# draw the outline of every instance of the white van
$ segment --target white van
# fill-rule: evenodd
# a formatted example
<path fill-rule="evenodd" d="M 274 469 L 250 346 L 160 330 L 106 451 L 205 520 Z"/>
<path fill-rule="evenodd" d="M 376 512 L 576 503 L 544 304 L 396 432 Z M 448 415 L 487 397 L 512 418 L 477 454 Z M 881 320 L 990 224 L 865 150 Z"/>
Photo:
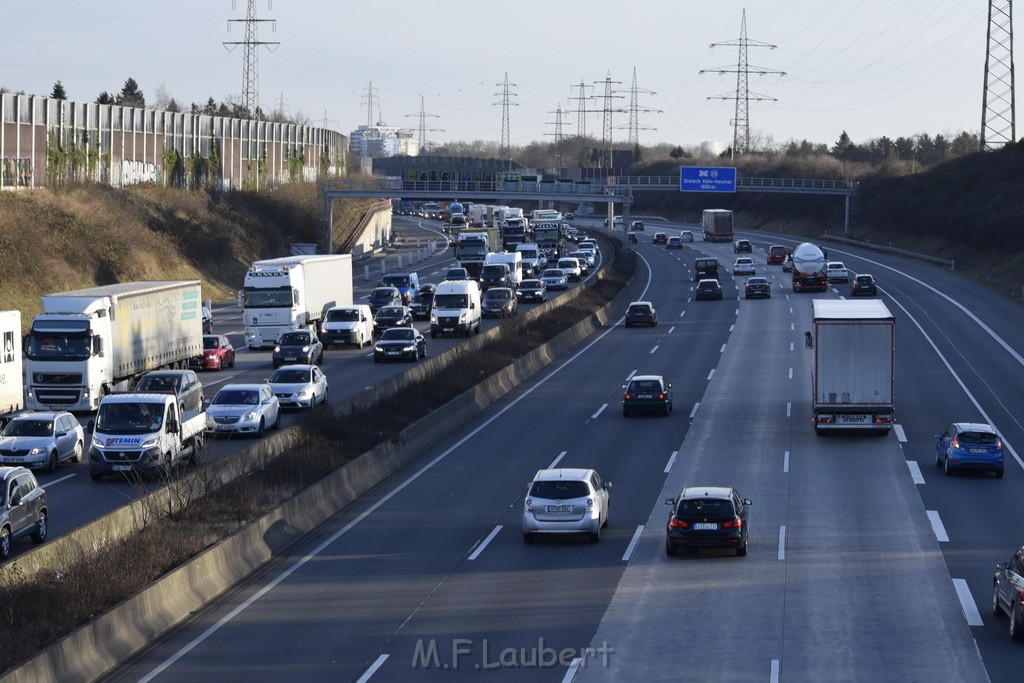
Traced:
<path fill-rule="evenodd" d="M 479 333 L 481 320 L 481 295 L 479 285 L 475 280 L 453 280 L 440 282 L 435 290 L 430 319 L 431 337 L 435 338 L 440 333 L 465 336 L 469 336 L 472 332 Z"/>
<path fill-rule="evenodd" d="M 547 259 L 543 252 L 536 243 L 522 243 L 516 246 L 516 250 L 521 254 L 523 271 L 524 277 L 534 277 L 547 265 Z"/>
<path fill-rule="evenodd" d="M 373 337 L 373 315 L 368 304 L 337 306 L 328 309 L 321 324 L 320 338 L 326 349 L 332 346 L 352 344 L 360 348 L 372 341 Z"/>
<path fill-rule="evenodd" d="M 511 274 L 512 288 L 516 289 L 523 279 L 523 258 L 521 252 L 516 251 L 512 252 L 505 252 L 491 253 L 487 255 L 485 264 L 494 264 L 503 263 L 508 265 Z"/>

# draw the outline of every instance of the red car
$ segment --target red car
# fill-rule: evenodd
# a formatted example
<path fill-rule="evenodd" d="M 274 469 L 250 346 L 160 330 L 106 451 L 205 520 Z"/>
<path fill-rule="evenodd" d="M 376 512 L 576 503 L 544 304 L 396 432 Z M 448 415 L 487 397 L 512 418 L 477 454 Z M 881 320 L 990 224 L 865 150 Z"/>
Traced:
<path fill-rule="evenodd" d="M 197 369 L 220 370 L 224 367 L 233 367 L 235 362 L 235 351 L 228 337 L 224 335 L 203 335 L 203 354 L 190 359 L 190 368 Z"/>
<path fill-rule="evenodd" d="M 771 245 L 767 252 L 767 263 L 770 265 L 783 264 L 789 251 L 783 245 Z"/>

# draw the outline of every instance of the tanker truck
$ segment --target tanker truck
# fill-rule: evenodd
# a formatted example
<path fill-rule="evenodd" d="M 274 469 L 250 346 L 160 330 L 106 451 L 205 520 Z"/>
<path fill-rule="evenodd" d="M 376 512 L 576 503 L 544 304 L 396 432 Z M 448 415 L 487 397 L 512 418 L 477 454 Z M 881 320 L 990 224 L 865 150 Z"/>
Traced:
<path fill-rule="evenodd" d="M 202 300 L 199 281 L 152 281 L 116 284 L 47 295 L 41 298 L 42 312 L 33 318 L 26 345 L 26 407 L 37 410 L 95 411 L 105 394 L 132 389 L 138 378 L 148 371 L 165 368 L 186 368 L 189 359 L 203 352 L 201 310 Z"/>
<path fill-rule="evenodd" d="M 826 270 L 826 262 L 827 256 L 823 249 L 813 243 L 802 243 L 794 249 L 791 257 L 792 267 L 792 288 L 794 292 L 810 291 L 815 292 L 826 292 L 828 287 L 828 280 Z"/>

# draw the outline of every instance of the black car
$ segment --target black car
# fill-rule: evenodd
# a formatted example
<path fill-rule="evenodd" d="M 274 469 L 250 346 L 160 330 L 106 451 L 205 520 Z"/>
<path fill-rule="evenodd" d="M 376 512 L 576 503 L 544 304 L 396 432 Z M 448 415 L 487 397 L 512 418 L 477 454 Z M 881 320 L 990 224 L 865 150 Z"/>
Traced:
<path fill-rule="evenodd" d="M 654 234 L 652 240 L 652 244 L 667 244 L 668 240 L 667 234 L 662 232 L 658 232 Z"/>
<path fill-rule="evenodd" d="M 282 365 L 292 363 L 307 364 L 312 365 L 321 363 L 323 359 L 323 345 L 313 330 L 298 330 L 284 333 L 279 340 L 273 352 L 272 359 L 273 367 L 277 368 Z"/>
<path fill-rule="evenodd" d="M 512 288 L 512 277 L 510 269 L 506 263 L 485 264 L 481 273 L 480 284 L 481 290 L 485 291 L 492 287 Z"/>
<path fill-rule="evenodd" d="M 538 279 L 527 279 L 522 281 L 517 289 L 517 294 L 523 302 L 542 302 L 546 300 L 546 287 L 542 281 Z"/>
<path fill-rule="evenodd" d="M 402 298 L 398 289 L 393 286 L 384 286 L 373 289 L 368 298 L 368 303 L 372 313 L 376 313 L 382 306 L 402 305 Z"/>
<path fill-rule="evenodd" d="M 394 327 L 384 331 L 374 346 L 374 361 L 378 363 L 387 360 L 405 360 L 416 361 L 426 356 L 426 340 L 422 333 L 411 327 Z"/>
<path fill-rule="evenodd" d="M 746 240 L 737 240 L 734 244 L 734 253 L 752 253 L 752 245 L 750 241 Z"/>
<path fill-rule="evenodd" d="M 434 294 L 436 290 L 436 285 L 430 284 L 426 284 L 421 286 L 419 290 L 408 305 L 411 313 L 415 320 L 429 320 L 432 307 Z"/>
<path fill-rule="evenodd" d="M 378 335 L 382 334 L 385 330 L 395 327 L 402 327 L 411 328 L 413 324 L 412 314 L 409 308 L 405 306 L 398 305 L 396 306 L 385 306 L 379 309 L 374 317 L 373 324 L 374 334 Z"/>
<path fill-rule="evenodd" d="M 661 375 L 634 375 L 625 388 L 623 399 L 623 416 L 628 418 L 631 414 L 646 412 L 657 412 L 667 418 L 673 408 L 671 385 Z"/>
<path fill-rule="evenodd" d="M 460 267 L 448 269 L 442 279 L 446 281 L 455 280 L 467 280 L 471 278 L 466 268 Z"/>
<path fill-rule="evenodd" d="M 877 295 L 877 289 L 876 282 L 872 275 L 868 274 L 858 274 L 853 277 L 851 281 L 851 297 L 862 294 L 867 295 Z"/>
<path fill-rule="evenodd" d="M 702 279 L 697 284 L 695 292 L 695 300 L 710 299 L 722 300 L 723 296 L 721 286 L 717 280 L 709 279 Z"/>
<path fill-rule="evenodd" d="M 683 489 L 675 499 L 666 499 L 665 504 L 673 506 L 666 527 L 666 554 L 676 556 L 680 550 L 698 550 L 702 548 L 733 548 L 738 556 L 746 556 L 748 543 L 748 511 L 751 501 L 741 497 L 734 488 L 715 486 L 708 487 L 690 486 Z"/>
<path fill-rule="evenodd" d="M 771 298 L 771 287 L 769 281 L 764 277 L 752 277 L 747 280 L 744 288 L 745 298 L 748 299 L 758 297 Z"/>
<path fill-rule="evenodd" d="M 635 301 L 630 304 L 625 313 L 624 322 L 625 327 L 642 324 L 653 326 L 658 325 L 658 319 L 657 312 L 653 304 L 648 301 Z"/>
<path fill-rule="evenodd" d="M 627 240 L 627 242 L 632 244 L 636 244 L 638 243 L 638 239 L 636 234 L 634 233 L 629 233 Z"/>
<path fill-rule="evenodd" d="M 994 616 L 999 617 L 1009 615 L 1009 633 L 1011 640 L 1018 641 L 1024 640 L 1024 547 L 1018 549 L 1010 560 L 996 565 L 997 571 L 994 576 L 993 581 L 992 611 Z"/>
<path fill-rule="evenodd" d="M 513 316 L 517 313 L 518 307 L 518 299 L 514 291 L 508 287 L 490 287 L 483 295 L 481 303 L 481 313 L 483 317 L 491 317 L 504 318 Z"/>

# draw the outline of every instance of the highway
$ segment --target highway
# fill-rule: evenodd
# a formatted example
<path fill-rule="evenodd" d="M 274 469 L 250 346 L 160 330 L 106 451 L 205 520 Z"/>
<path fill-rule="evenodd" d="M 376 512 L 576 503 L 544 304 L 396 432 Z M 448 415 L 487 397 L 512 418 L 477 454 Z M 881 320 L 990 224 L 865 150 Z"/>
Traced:
<path fill-rule="evenodd" d="M 1020 305 L 935 267 L 847 247 L 828 249 L 853 272 L 871 272 L 897 321 L 897 426 L 889 437 L 815 436 L 810 421 L 810 357 L 802 338 L 810 323 L 810 294 L 793 295 L 781 267 L 764 265 L 768 244 L 796 244 L 792 238 L 738 230 L 754 243 L 758 272 L 773 282 L 772 299 L 743 301 L 728 268 L 734 257 L 730 245 L 697 242 L 673 252 L 649 243 L 654 230 L 685 227 L 650 223 L 637 246 L 661 324 L 653 329 L 609 326 L 523 385 L 259 573 L 114 673 L 111 680 L 282 679 L 393 681 L 424 680 L 668 680 L 805 681 L 840 680 L 1017 681 L 1022 651 L 1008 636 L 1007 622 L 989 611 L 993 567 L 1020 546 L 1024 515 L 1021 406 L 1024 336 Z M 611 483 L 611 523 L 598 544 L 559 539 L 523 544 L 519 517 L 526 485 L 537 469 L 553 466 L 593 467 Z M 752 501 L 750 555 L 705 551 L 695 556 L 667 557 L 664 551 L 665 500 L 685 485 L 732 485 Z M 1002 433 L 1008 459 L 1004 480 L 978 473 L 946 478 L 934 464 L 934 436 L 951 421 L 989 421 Z M 673 384 L 675 410 L 670 417 L 623 418 L 619 404 L 623 382 L 634 373 L 664 374 Z M 692 260 L 701 253 L 723 262 L 723 301 L 693 302 Z M 848 286 L 838 283 L 825 296 L 847 296 Z"/>

